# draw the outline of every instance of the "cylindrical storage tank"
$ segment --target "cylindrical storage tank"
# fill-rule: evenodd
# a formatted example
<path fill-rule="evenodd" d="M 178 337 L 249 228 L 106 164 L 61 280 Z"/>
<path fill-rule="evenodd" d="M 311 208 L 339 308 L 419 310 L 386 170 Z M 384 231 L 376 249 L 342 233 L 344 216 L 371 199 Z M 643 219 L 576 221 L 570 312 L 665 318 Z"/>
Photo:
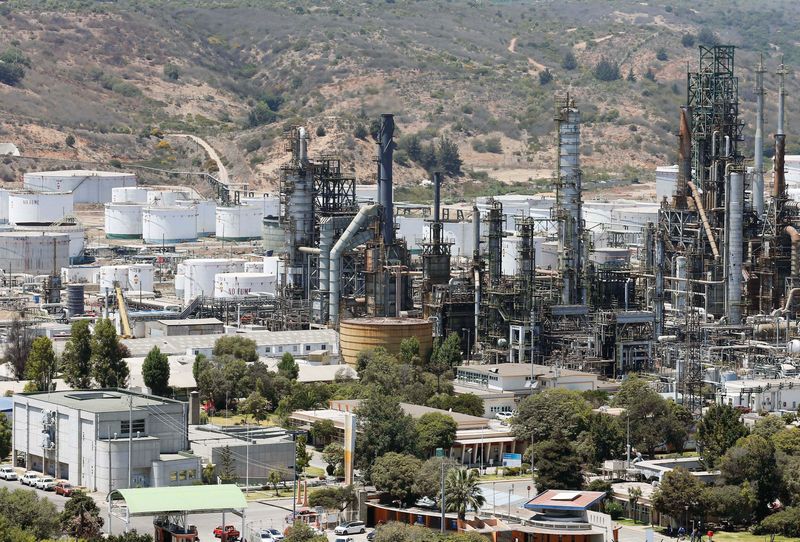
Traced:
<path fill-rule="evenodd" d="M 64 170 L 54 171 L 25 173 L 24 178 L 24 189 L 40 192 L 72 193 L 74 203 L 106 203 L 112 201 L 112 192 L 114 188 L 136 186 L 136 176 L 131 173 L 112 171 Z"/>
<path fill-rule="evenodd" d="M 262 261 L 255 262 L 246 262 L 244 266 L 244 273 L 262 273 L 264 266 Z"/>
<path fill-rule="evenodd" d="M 268 253 L 279 251 L 284 247 L 285 239 L 285 232 L 278 216 L 268 216 L 263 219 L 262 237 L 264 250 Z"/>
<path fill-rule="evenodd" d="M 174 284 L 175 296 L 180 299 L 184 297 L 185 284 L 186 278 L 185 280 L 185 275 L 181 274 L 175 274 Z"/>
<path fill-rule="evenodd" d="M 112 203 L 131 203 L 146 204 L 148 199 L 148 189 L 141 187 L 120 187 L 112 189 Z"/>
<path fill-rule="evenodd" d="M 73 212 L 73 198 L 71 193 L 45 193 L 23 192 L 9 192 L 8 216 L 9 222 L 14 225 L 43 224 L 50 224 Z"/>
<path fill-rule="evenodd" d="M 69 253 L 70 263 L 79 263 L 83 258 L 86 237 L 85 228 L 81 225 L 75 224 L 53 225 L 42 225 L 28 224 L 20 227 L 14 228 L 18 231 L 31 231 L 51 233 L 67 234 L 70 238 Z"/>
<path fill-rule="evenodd" d="M 176 204 L 181 207 L 189 208 L 193 207 L 196 208 L 198 214 L 197 221 L 197 232 L 199 237 L 209 236 L 215 234 L 216 228 L 216 203 L 211 200 L 177 200 Z"/>
<path fill-rule="evenodd" d="M 123 203 L 109 203 L 105 205 L 105 228 L 106 238 L 127 239 L 134 239 L 142 237 L 142 220 L 143 206 L 139 204 Z"/>
<path fill-rule="evenodd" d="M 94 265 L 88 265 L 86 266 L 75 266 L 63 267 L 61 270 L 61 278 L 63 284 L 84 284 L 91 283 L 100 270 L 100 266 Z"/>
<path fill-rule="evenodd" d="M 100 270 L 99 283 L 100 292 L 103 293 L 107 290 L 113 291 L 115 287 L 113 283 L 117 282 L 123 289 L 127 289 L 128 281 L 129 266 L 125 265 L 119 266 L 102 266 Z"/>
<path fill-rule="evenodd" d="M 9 194 L 8 190 L 0 189 L 0 224 L 4 224 L 8 222 Z"/>
<path fill-rule="evenodd" d="M 183 262 L 184 268 L 184 302 L 188 304 L 198 296 L 213 297 L 214 293 L 214 282 L 215 276 L 219 273 L 228 273 L 243 272 L 244 268 L 245 260 L 241 259 L 188 259 Z"/>
<path fill-rule="evenodd" d="M 400 353 L 400 344 L 405 338 L 416 337 L 420 345 L 420 357 L 425 360 L 431 354 L 433 342 L 432 335 L 433 329 L 430 321 L 420 319 L 392 318 L 386 318 L 363 318 L 343 320 L 340 324 L 340 351 L 345 362 L 351 365 L 355 365 L 359 353 L 364 350 L 373 349 L 380 346 L 386 349 L 389 353 L 396 354 Z"/>
<path fill-rule="evenodd" d="M 232 206 L 230 207 L 218 207 L 216 211 L 216 226 L 215 230 L 217 238 L 230 241 L 244 241 L 261 238 L 262 218 L 261 211 L 258 207 L 248 206 Z"/>
<path fill-rule="evenodd" d="M 147 202 L 149 206 L 168 207 L 175 206 L 178 199 L 178 192 L 169 190 L 149 190 L 147 194 Z"/>
<path fill-rule="evenodd" d="M 69 284 L 67 287 L 67 310 L 68 316 L 73 316 L 82 314 L 85 312 L 84 307 L 84 286 L 81 284 Z"/>
<path fill-rule="evenodd" d="M 143 209 L 142 220 L 142 235 L 144 242 L 148 244 L 171 243 L 177 243 L 197 240 L 197 208 L 169 207 L 148 207 Z"/>
<path fill-rule="evenodd" d="M 259 197 L 254 197 L 242 198 L 241 201 L 242 205 L 247 205 L 257 207 L 261 210 L 262 217 L 273 216 L 277 217 L 280 213 L 280 201 L 279 196 L 264 195 Z"/>
<path fill-rule="evenodd" d="M 61 268 L 69 265 L 69 254 L 70 236 L 65 233 L 22 231 L 10 231 L 8 232 L 0 232 L 0 269 L 7 274 L 13 274 L 26 273 L 34 275 L 48 274 L 59 274 Z"/>
<path fill-rule="evenodd" d="M 276 276 L 263 273 L 220 273 L 215 275 L 214 297 L 220 299 L 228 299 L 245 297 L 253 294 L 264 293 L 275 293 L 277 278 Z"/>
<path fill-rule="evenodd" d="M 154 288 L 154 275 L 155 269 L 152 264 L 133 264 L 128 266 L 127 289 L 133 291 L 137 291 L 152 292 Z"/>

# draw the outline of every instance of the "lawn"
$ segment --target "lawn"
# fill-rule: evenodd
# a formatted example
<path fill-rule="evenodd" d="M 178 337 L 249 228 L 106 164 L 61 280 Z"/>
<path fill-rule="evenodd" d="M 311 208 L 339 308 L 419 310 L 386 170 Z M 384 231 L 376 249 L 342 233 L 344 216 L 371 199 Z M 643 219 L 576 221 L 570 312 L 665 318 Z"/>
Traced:
<path fill-rule="evenodd" d="M 244 417 L 240 415 L 229 415 L 228 417 L 218 416 L 209 416 L 209 423 L 220 426 L 244 425 Z M 278 425 L 277 421 L 277 417 L 272 416 L 266 420 L 257 423 L 252 417 L 248 417 L 248 423 L 253 426 L 266 427 L 272 427 Z"/>
<path fill-rule="evenodd" d="M 770 535 L 755 535 L 747 531 L 735 532 L 725 532 L 721 531 L 715 533 L 713 538 L 714 542 L 770 542 Z M 773 542 L 800 542 L 800 538 L 789 538 L 781 536 L 776 536 Z"/>

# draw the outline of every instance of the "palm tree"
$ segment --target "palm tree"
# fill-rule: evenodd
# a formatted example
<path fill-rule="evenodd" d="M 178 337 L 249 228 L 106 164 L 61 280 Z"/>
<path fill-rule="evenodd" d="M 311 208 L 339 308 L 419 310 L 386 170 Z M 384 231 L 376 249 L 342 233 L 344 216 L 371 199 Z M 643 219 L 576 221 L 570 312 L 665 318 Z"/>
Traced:
<path fill-rule="evenodd" d="M 452 469 L 447 473 L 445 484 L 446 510 L 450 512 L 457 512 L 459 520 L 465 520 L 466 516 L 467 510 L 471 508 L 476 512 L 485 504 L 485 499 L 479 486 L 479 477 L 476 471 L 465 469 Z"/>

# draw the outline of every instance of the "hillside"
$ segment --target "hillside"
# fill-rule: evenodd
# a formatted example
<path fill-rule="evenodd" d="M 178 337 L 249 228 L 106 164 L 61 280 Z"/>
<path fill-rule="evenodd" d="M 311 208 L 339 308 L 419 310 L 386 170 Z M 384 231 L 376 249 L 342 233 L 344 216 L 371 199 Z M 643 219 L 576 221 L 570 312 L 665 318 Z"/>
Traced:
<path fill-rule="evenodd" d="M 553 94 L 567 91 L 574 95 L 583 114 L 583 163 L 587 179 L 651 179 L 654 166 L 673 162 L 678 105 L 685 100 L 685 70 L 696 66 L 697 43 L 713 39 L 737 45 L 737 66 L 747 145 L 751 144 L 754 107 L 753 68 L 761 51 L 767 64 L 767 132 L 773 127 L 776 79 L 773 74 L 783 52 L 788 66 L 800 62 L 800 46 L 793 31 L 800 23 L 800 14 L 791 1 L 711 1 L 701 14 L 686 0 L 667 3 L 560 1 L 521 2 L 389 1 L 138 1 L 94 2 L 87 0 L 0 1 L 0 51 L 16 50 L 30 61 L 24 78 L 14 86 L 0 84 L 0 142 L 15 142 L 25 156 L 54 158 L 45 167 L 69 166 L 73 160 L 102 165 L 135 163 L 170 169 L 200 169 L 208 166 L 198 148 L 166 137 L 167 144 L 150 134 L 174 132 L 200 134 L 219 151 L 234 180 L 266 189 L 275 188 L 279 166 L 287 159 L 280 137 L 285 126 L 304 123 L 312 133 L 311 153 L 337 153 L 364 181 L 374 177 L 374 146 L 368 137 L 354 137 L 382 112 L 394 112 L 399 130 L 398 184 L 414 185 L 427 174 L 408 152 L 409 135 L 417 133 L 423 146 L 444 136 L 457 143 L 466 173 L 462 182 L 450 183 L 449 197 L 506 191 L 547 190 L 554 160 Z M 800 149 L 791 134 L 800 89 L 794 72 L 787 78 L 789 151 Z M 600 82 L 592 72 L 602 58 L 619 68 L 620 80 Z M 18 180 L 31 161 L 3 160 L 0 178 Z M 573 70 L 564 61 L 569 52 L 575 59 Z M 64 143 L 70 133 L 77 139 L 71 148 Z M 553 81 L 539 75 L 546 69 Z"/>

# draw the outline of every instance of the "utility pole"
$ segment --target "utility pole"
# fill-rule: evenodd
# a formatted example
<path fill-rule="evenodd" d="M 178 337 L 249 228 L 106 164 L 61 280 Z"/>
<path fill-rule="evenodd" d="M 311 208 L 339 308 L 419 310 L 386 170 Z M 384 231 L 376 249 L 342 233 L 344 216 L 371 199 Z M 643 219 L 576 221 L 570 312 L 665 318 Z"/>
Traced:
<path fill-rule="evenodd" d="M 249 458 L 250 436 L 250 425 L 248 424 L 246 431 L 246 437 L 247 441 L 246 446 L 246 480 L 245 493 L 249 492 Z"/>
<path fill-rule="evenodd" d="M 441 507 L 441 527 L 440 531 L 443 535 L 445 531 L 446 516 L 445 513 L 446 509 L 445 500 L 445 467 L 444 469 L 445 463 L 444 457 L 442 457 L 441 470 L 441 497 L 440 501 Z"/>
<path fill-rule="evenodd" d="M 630 419 L 629 412 L 626 408 L 626 423 L 627 427 L 626 434 L 626 467 L 629 468 L 630 466 L 630 456 L 631 452 L 630 437 Z"/>
<path fill-rule="evenodd" d="M 132 488 L 132 437 L 133 433 L 132 426 L 132 408 L 133 396 L 129 391 L 129 424 L 128 431 L 129 435 L 128 464 L 128 488 Z"/>

